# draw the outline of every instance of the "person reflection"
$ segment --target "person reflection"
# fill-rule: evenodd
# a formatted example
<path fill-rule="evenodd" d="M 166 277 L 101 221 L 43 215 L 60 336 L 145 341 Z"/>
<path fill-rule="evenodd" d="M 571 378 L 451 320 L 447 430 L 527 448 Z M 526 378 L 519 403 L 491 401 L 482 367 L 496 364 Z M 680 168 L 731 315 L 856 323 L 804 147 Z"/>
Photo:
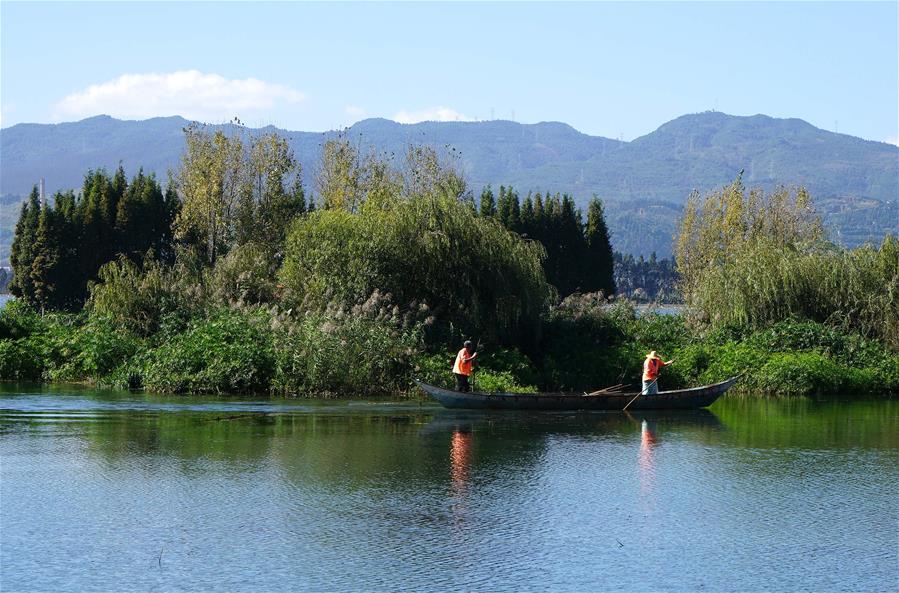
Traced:
<path fill-rule="evenodd" d="M 653 450 L 657 443 L 657 438 L 654 430 L 654 426 L 644 419 L 641 424 L 641 443 L 638 461 L 640 472 L 640 476 L 641 490 L 645 493 L 652 491 L 654 473 Z"/>
<path fill-rule="evenodd" d="M 470 431 L 457 428 L 453 432 L 451 439 L 450 455 L 451 469 L 451 476 L 454 494 L 462 494 L 468 481 L 470 461 L 471 440 L 472 436 Z"/>

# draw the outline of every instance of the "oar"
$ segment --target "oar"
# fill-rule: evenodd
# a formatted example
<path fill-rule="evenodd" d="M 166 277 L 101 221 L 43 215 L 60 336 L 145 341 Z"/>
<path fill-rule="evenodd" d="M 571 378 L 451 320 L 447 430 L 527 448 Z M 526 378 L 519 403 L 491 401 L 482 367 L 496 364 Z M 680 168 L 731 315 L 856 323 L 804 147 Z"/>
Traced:
<path fill-rule="evenodd" d="M 591 396 L 603 393 L 614 391 L 625 386 L 625 384 L 620 384 L 605 388 L 589 393 L 583 393 L 587 396 Z"/>
<path fill-rule="evenodd" d="M 627 411 L 628 407 L 638 398 L 646 392 L 651 386 L 657 382 L 658 377 L 639 392 L 621 411 Z"/>

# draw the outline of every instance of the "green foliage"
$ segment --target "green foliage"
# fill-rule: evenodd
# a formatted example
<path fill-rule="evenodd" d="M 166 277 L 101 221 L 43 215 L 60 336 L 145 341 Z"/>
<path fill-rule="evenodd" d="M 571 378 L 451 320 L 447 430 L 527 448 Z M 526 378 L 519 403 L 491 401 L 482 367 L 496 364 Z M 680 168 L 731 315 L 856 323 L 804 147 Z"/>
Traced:
<path fill-rule="evenodd" d="M 539 358 L 543 377 L 540 385 L 546 388 L 581 390 L 624 382 L 632 367 L 643 359 L 635 343 L 624 344 L 626 336 L 624 330 L 633 318 L 633 310 L 620 306 L 613 312 L 607 310 L 607 302 L 601 293 L 571 295 L 551 310 L 543 327 Z"/>
<path fill-rule="evenodd" d="M 537 388 L 533 385 L 521 385 L 511 371 L 492 371 L 486 370 L 479 370 L 474 374 L 473 381 L 473 389 L 481 392 L 504 393 L 533 393 L 537 392 Z"/>
<path fill-rule="evenodd" d="M 232 303 L 251 304 L 274 302 L 277 289 L 276 277 L 277 267 L 268 250 L 263 246 L 250 241 L 235 248 L 217 262 L 211 277 L 211 290 L 213 298 L 218 302 L 226 305 Z"/>
<path fill-rule="evenodd" d="M 731 324 L 757 329 L 788 319 L 805 319 L 825 323 L 877 339 L 899 351 L 899 239 L 887 235 L 879 249 L 867 245 L 848 252 L 825 243 L 820 220 L 812 208 L 810 195 L 802 189 L 792 193 L 782 188 L 766 195 L 758 191 L 745 192 L 739 177 L 731 186 L 702 198 L 695 194 L 687 204 L 678 239 L 677 259 L 687 305 L 712 325 Z"/>
<path fill-rule="evenodd" d="M 146 259 L 141 266 L 123 257 L 116 261 L 108 263 L 100 269 L 97 282 L 90 286 L 91 296 L 87 307 L 92 317 L 105 318 L 117 326 L 144 337 L 152 335 L 159 331 L 166 316 L 177 316 L 185 319 L 202 313 L 206 298 L 199 270 L 189 259 L 179 260 L 174 267 L 166 266 L 153 259 Z"/>
<path fill-rule="evenodd" d="M 539 382 L 539 374 L 532 361 L 526 356 L 517 350 L 497 347 L 479 350 L 476 368 L 480 378 L 480 373 L 500 375 L 504 373 L 509 375 L 517 386 L 525 386 L 529 389 Z"/>
<path fill-rule="evenodd" d="M 35 341 L 25 338 L 18 339 L 0 339 L 0 380 L 39 380 L 43 372 L 43 361 L 41 351 Z"/>
<path fill-rule="evenodd" d="M 351 306 L 362 301 L 376 289 L 392 294 L 397 303 L 425 302 L 439 322 L 452 325 L 468 335 L 476 334 L 503 340 L 510 340 L 532 331 L 552 293 L 539 266 L 543 249 L 507 231 L 493 220 L 478 217 L 456 198 L 420 196 L 385 204 L 380 208 L 367 208 L 355 215 L 342 210 L 324 210 L 296 221 L 288 239 L 285 261 L 280 274 L 290 302 L 314 310 L 321 310 L 332 302 Z"/>
<path fill-rule="evenodd" d="M 57 193 L 49 204 L 41 205 L 34 189 L 29 203 L 24 205 L 16 229 L 12 259 L 14 280 L 10 290 L 24 301 L 42 310 L 77 310 L 84 302 L 89 281 L 95 279 L 101 266 L 121 254 L 137 262 L 148 249 L 165 258 L 171 251 L 171 224 L 177 209 L 177 200 L 171 192 L 164 193 L 153 176 L 145 176 L 141 170 L 128 184 L 123 170 L 120 166 L 112 179 L 103 170 L 88 172 L 81 194 L 77 196 L 72 192 Z"/>
<path fill-rule="evenodd" d="M 44 323 L 40 315 L 26 303 L 18 299 L 7 302 L 4 307 L 0 309 L 0 340 L 24 338 L 41 331 L 44 327 Z"/>
<path fill-rule="evenodd" d="M 173 336 L 157 347 L 140 354 L 116 371 L 115 378 L 121 386 L 142 386 L 152 391 L 174 393 L 247 393 L 267 391 L 275 374 L 275 359 L 271 333 L 268 327 L 268 317 L 261 313 L 250 315 L 220 310 L 208 318 L 193 320 L 185 331 Z"/>
<path fill-rule="evenodd" d="M 297 320 L 287 318 L 276 323 L 276 371 L 272 385 L 273 392 L 291 395 L 336 394 L 357 396 L 393 393 L 406 390 L 411 383 L 412 357 L 420 347 L 420 332 L 417 326 L 403 328 L 391 312 L 386 316 L 346 312 L 339 309 L 320 314 L 308 314 Z"/>
<path fill-rule="evenodd" d="M 94 318 L 83 324 L 75 324 L 56 334 L 53 346 L 55 363 L 48 371 L 48 379 L 56 381 L 81 381 L 87 379 L 98 383 L 111 372 L 139 351 L 142 344 L 135 336 L 117 326 L 107 319 L 98 319 Z"/>
<path fill-rule="evenodd" d="M 441 353 L 419 353 L 413 356 L 412 361 L 412 377 L 429 384 L 449 389 L 454 388 L 454 382 L 453 377 L 450 371 L 452 367 L 455 357 L 454 353 L 446 352 Z"/>
<path fill-rule="evenodd" d="M 749 343 L 767 351 L 778 351 L 783 352 L 794 351 L 815 350 L 849 365 L 861 367 L 872 365 L 889 358 L 889 354 L 881 344 L 863 338 L 857 334 L 843 331 L 834 327 L 808 321 L 784 321 L 749 337 Z"/>

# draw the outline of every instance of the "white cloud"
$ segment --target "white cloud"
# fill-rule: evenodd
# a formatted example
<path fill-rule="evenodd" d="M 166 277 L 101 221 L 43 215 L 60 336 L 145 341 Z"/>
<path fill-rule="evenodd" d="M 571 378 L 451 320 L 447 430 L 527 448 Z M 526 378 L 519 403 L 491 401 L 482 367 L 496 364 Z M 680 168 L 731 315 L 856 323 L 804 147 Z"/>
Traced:
<path fill-rule="evenodd" d="M 402 110 L 392 117 L 396 122 L 406 124 L 416 123 L 424 121 L 436 121 L 440 122 L 455 121 L 475 121 L 474 119 L 458 112 L 451 108 L 439 106 L 418 111 L 411 111 Z"/>
<path fill-rule="evenodd" d="M 886 139 L 884 142 L 897 146 L 899 146 L 899 138 L 898 138 L 894 136 Z"/>
<path fill-rule="evenodd" d="M 348 116 L 356 118 L 363 118 L 368 113 L 364 108 L 353 105 L 349 105 L 345 107 L 345 112 Z"/>
<path fill-rule="evenodd" d="M 10 116 L 14 110 L 14 104 L 9 103 L 0 105 L 0 127 L 2 127 L 4 122 L 8 121 L 10 118 Z"/>
<path fill-rule="evenodd" d="M 243 119 L 253 115 L 270 115 L 265 112 L 284 104 L 295 104 L 304 100 L 304 94 L 283 85 L 268 83 L 254 78 L 228 79 L 217 74 L 203 73 L 196 70 L 187 70 L 168 73 L 127 74 L 69 95 L 55 105 L 55 114 L 57 119 L 105 114 L 121 118 L 145 118 L 159 116 L 180 115 L 190 119 L 212 122 L 228 120 L 237 116 Z"/>

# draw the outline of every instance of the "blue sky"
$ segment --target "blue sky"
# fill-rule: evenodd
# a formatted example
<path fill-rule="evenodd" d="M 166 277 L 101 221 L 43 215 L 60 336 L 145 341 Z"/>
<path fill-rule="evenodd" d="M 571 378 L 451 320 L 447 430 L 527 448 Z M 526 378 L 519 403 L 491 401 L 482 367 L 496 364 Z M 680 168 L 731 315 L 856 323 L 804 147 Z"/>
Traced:
<path fill-rule="evenodd" d="M 128 119 L 177 114 L 218 123 L 236 116 L 251 126 L 273 124 L 287 129 L 317 131 L 348 125 L 364 117 L 385 117 L 407 122 L 425 119 L 514 119 L 521 122 L 563 121 L 586 133 L 631 140 L 684 113 L 715 109 L 733 114 L 802 118 L 821 128 L 896 143 L 899 129 L 899 3 L 895 2 L 524 3 L 329 3 L 46 3 L 0 2 L 0 124 L 70 121 L 102 113 Z"/>

